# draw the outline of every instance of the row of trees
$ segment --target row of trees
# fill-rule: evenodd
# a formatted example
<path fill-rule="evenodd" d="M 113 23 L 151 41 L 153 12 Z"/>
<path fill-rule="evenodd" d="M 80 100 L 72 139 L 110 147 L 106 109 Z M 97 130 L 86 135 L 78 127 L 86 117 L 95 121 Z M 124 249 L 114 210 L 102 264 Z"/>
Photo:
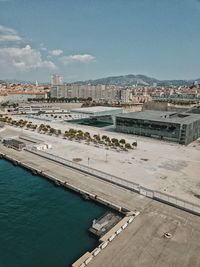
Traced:
<path fill-rule="evenodd" d="M 103 145 L 107 147 L 111 147 L 116 148 L 118 147 L 124 149 L 134 149 L 137 147 L 137 143 L 136 141 L 131 144 L 126 142 L 126 140 L 125 139 L 121 139 L 119 140 L 116 138 L 111 138 L 106 135 L 101 136 L 98 134 L 94 134 L 92 137 L 91 134 L 88 132 L 84 132 L 81 130 L 77 130 L 72 128 L 68 130 L 70 131 L 65 131 L 64 136 L 65 137 L 71 140 L 75 139 L 76 140 L 83 140 L 87 142 L 89 144 L 90 142 L 96 144 Z"/>
<path fill-rule="evenodd" d="M 39 102 L 56 103 L 77 103 L 87 101 L 92 101 L 92 97 L 84 98 L 79 97 L 81 98 L 76 97 L 70 98 L 63 98 L 65 97 L 59 98 L 53 97 L 49 97 L 47 98 L 32 98 L 34 99 L 30 98 L 27 100 L 30 102 Z"/>
<path fill-rule="evenodd" d="M 57 136 L 62 134 L 61 130 L 59 129 L 52 128 L 50 125 L 41 124 L 38 128 L 38 132 L 40 132 L 52 134 L 58 135 Z"/>
<path fill-rule="evenodd" d="M 99 134 L 95 134 L 92 136 L 89 132 L 85 132 L 81 130 L 78 130 L 71 128 L 63 134 L 64 138 L 68 138 L 70 140 L 76 140 L 80 141 L 82 140 L 84 141 L 88 144 L 92 143 L 98 145 L 102 145 L 108 148 L 110 147 L 115 149 L 120 148 L 124 150 L 133 149 L 137 148 L 137 141 L 136 141 L 131 144 L 129 143 L 124 139 L 111 138 L 106 135 L 104 135 L 100 136 Z M 26 120 L 14 120 L 10 117 L 5 117 L 1 116 L 0 119 L 1 122 L 4 122 L 9 124 L 15 126 L 22 128 L 26 127 L 28 129 L 36 130 L 36 128 L 39 133 L 43 133 L 54 134 L 58 136 L 62 134 L 61 130 L 53 128 L 49 125 L 42 124 L 38 125 Z"/>
<path fill-rule="evenodd" d="M 42 124 L 38 126 L 37 124 L 33 124 L 32 122 L 20 119 L 21 120 L 14 120 L 10 117 L 0 117 L 0 121 L 3 122 L 8 123 L 8 124 L 22 128 L 27 127 L 25 128 L 35 130 L 37 129 L 39 133 L 40 132 L 46 133 L 59 135 L 61 134 L 61 130 L 59 129 L 55 129 L 50 126 L 51 125 L 46 125 Z"/>

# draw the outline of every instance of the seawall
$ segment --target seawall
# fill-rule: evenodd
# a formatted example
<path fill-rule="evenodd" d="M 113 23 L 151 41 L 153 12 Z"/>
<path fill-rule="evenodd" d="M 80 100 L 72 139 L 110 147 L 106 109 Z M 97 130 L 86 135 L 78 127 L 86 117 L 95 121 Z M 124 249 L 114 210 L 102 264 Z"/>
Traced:
<path fill-rule="evenodd" d="M 139 215 L 139 211 L 131 211 L 99 196 L 82 189 L 54 176 L 48 174 L 44 171 L 38 168 L 32 166 L 19 160 L 14 157 L 0 152 L 0 158 L 6 159 L 6 160 L 10 161 L 13 165 L 22 167 L 29 171 L 34 175 L 38 175 L 54 183 L 58 186 L 61 186 L 65 188 L 83 196 L 84 198 L 89 199 L 98 203 L 106 206 L 122 214 L 123 214 L 123 218 L 111 229 L 103 236 L 99 240 L 99 244 L 93 251 L 89 252 L 88 251 L 83 255 L 75 262 L 72 265 L 72 267 L 83 267 L 89 264 L 92 260 L 94 258 L 114 240 L 119 234 L 123 232 L 132 221 Z"/>

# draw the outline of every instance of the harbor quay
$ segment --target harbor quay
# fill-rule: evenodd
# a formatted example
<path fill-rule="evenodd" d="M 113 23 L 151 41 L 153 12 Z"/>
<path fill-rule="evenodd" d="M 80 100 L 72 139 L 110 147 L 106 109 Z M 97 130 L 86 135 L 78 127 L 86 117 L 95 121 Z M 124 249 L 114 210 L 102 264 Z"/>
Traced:
<path fill-rule="evenodd" d="M 154 191 L 158 191 L 184 200 L 199 205 L 199 177 L 200 169 L 199 158 L 200 144 L 198 140 L 187 146 L 158 140 L 151 139 L 144 137 L 118 133 L 103 129 L 95 129 L 94 127 L 76 126 L 69 123 L 65 124 L 55 124 L 51 123 L 50 126 L 62 130 L 62 133 L 73 128 L 77 131 L 89 132 L 91 136 L 99 135 L 102 137 L 107 136 L 111 139 L 125 140 L 130 144 L 134 143 L 137 139 L 137 148 L 126 151 L 120 151 L 90 143 L 89 145 L 83 141 L 65 139 L 63 136 L 57 136 L 50 134 L 39 133 L 30 129 L 15 127 L 7 125 L 0 132 L 0 136 L 1 140 L 9 138 L 13 138 L 26 143 L 29 146 L 33 147 L 37 150 L 42 148 L 45 144 L 52 147 L 44 151 L 48 153 L 61 158 L 78 163 L 83 166 L 92 168 L 126 180 L 129 183 L 135 183 Z M 28 139 L 33 141 L 27 141 Z"/>
<path fill-rule="evenodd" d="M 200 260 L 197 253 L 200 248 L 199 239 L 200 241 L 200 228 L 199 230 L 200 217 L 156 201 L 136 193 L 132 191 L 99 179 L 98 178 L 67 167 L 58 163 L 42 158 L 23 150 L 21 152 L 0 145 L 0 153 L 25 166 L 29 166 L 33 170 L 41 172 L 50 177 L 55 177 L 58 182 L 65 183 L 86 193 L 92 195 L 111 203 L 128 211 L 137 211 L 141 213 L 136 216 L 130 225 L 119 234 L 115 235 L 112 234 L 106 239 L 111 238 L 108 244 L 104 243 L 105 248 L 101 249 L 101 253 L 98 253 L 98 247 L 94 252 L 96 256 L 91 255 L 91 251 L 86 254 L 83 262 L 78 262 L 79 266 L 84 266 L 87 264 L 98 267 L 109 266 L 125 267 L 134 266 L 200 266 Z M 113 230 L 119 233 L 121 227 L 127 223 L 125 223 L 118 229 Z"/>
<path fill-rule="evenodd" d="M 181 1 L 129 0 L 66 1 L 0 0 L 0 221 L 0 267 L 200 267 L 200 64 L 199 55 L 200 35 L 196 32 L 200 21 L 200 0 Z"/>
<path fill-rule="evenodd" d="M 12 156 L 4 154 L 0 152 L 0 157 L 7 160 L 11 162 L 16 166 L 20 166 L 30 171 L 34 175 L 38 175 L 42 177 L 46 178 L 52 182 L 57 186 L 61 186 L 81 195 L 85 200 L 91 200 L 99 203 L 102 205 L 109 207 L 109 211 L 106 212 L 102 217 L 97 220 L 93 220 L 92 227 L 88 230 L 99 238 L 99 244 L 92 252 L 87 252 L 83 255 L 75 262 L 72 265 L 72 267 L 83 267 L 89 264 L 92 260 L 95 257 L 104 249 L 108 246 L 109 242 L 112 242 L 114 238 L 127 228 L 130 223 L 138 216 L 140 212 L 135 210 L 136 211 L 131 211 L 125 208 L 119 206 L 98 196 L 79 188 L 76 186 L 72 185 L 67 182 L 50 175 L 43 171 L 35 167 L 33 167 L 29 164 L 22 162 L 18 160 Z"/>

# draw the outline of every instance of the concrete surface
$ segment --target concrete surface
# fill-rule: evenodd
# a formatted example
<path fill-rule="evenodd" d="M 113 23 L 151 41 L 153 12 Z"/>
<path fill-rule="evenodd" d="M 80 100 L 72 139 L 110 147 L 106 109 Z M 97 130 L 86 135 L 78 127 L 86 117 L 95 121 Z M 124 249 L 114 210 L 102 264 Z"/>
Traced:
<path fill-rule="evenodd" d="M 36 156 L 24 151 L 20 152 L 0 146 L 0 152 L 4 153 L 38 168 L 64 181 L 66 181 L 83 189 L 131 210 L 138 210 L 142 213 L 118 236 L 90 263 L 90 266 L 97 267 L 139 267 L 149 267 L 153 266 L 160 267 L 200 267 L 200 261 L 199 253 L 200 249 L 200 217 L 188 213 L 155 201 L 144 197 L 133 192 L 105 182 L 96 178 L 74 171 L 63 166 Z M 162 237 L 168 231 L 173 236 L 169 239 Z"/>
<path fill-rule="evenodd" d="M 98 170 L 102 170 L 106 172 L 136 183 L 153 190 L 157 190 L 183 199 L 200 205 L 200 196 L 199 192 L 200 188 L 200 142 L 196 142 L 187 147 L 178 144 L 159 141 L 151 139 L 143 138 L 138 139 L 138 146 L 136 150 L 132 150 L 128 152 L 118 152 L 111 150 L 105 150 L 105 148 L 97 147 L 78 142 L 65 140 L 60 137 L 51 136 L 34 132 L 29 130 L 24 130 L 14 127 L 7 126 L 6 130 L 0 132 L 0 137 L 4 136 L 25 134 L 52 144 L 52 148 L 49 152 L 55 155 L 63 157 L 69 160 L 80 159 L 79 163 L 94 168 Z M 135 141 L 135 137 L 128 135 L 122 135 L 115 133 L 106 132 L 105 130 L 95 129 L 85 128 L 92 134 L 98 133 L 102 135 L 105 134 L 111 137 L 124 138 L 131 143 Z M 63 131 L 70 128 L 75 128 L 77 127 L 67 125 L 69 126 L 60 125 L 60 127 Z M 58 128 L 57 124 L 52 126 Z"/>

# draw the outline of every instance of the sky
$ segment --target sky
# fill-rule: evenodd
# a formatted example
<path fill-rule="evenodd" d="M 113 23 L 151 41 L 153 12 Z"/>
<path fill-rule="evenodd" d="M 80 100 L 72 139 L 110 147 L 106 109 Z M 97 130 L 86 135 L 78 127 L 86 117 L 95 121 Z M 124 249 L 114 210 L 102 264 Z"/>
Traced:
<path fill-rule="evenodd" d="M 57 73 L 64 76 L 64 82 L 93 79 L 104 77 L 131 74 L 141 74 L 160 79 L 193 79 L 200 78 L 200 0 L 0 0 L 0 79 L 15 79 L 44 82 L 49 82 L 52 74 Z"/>

